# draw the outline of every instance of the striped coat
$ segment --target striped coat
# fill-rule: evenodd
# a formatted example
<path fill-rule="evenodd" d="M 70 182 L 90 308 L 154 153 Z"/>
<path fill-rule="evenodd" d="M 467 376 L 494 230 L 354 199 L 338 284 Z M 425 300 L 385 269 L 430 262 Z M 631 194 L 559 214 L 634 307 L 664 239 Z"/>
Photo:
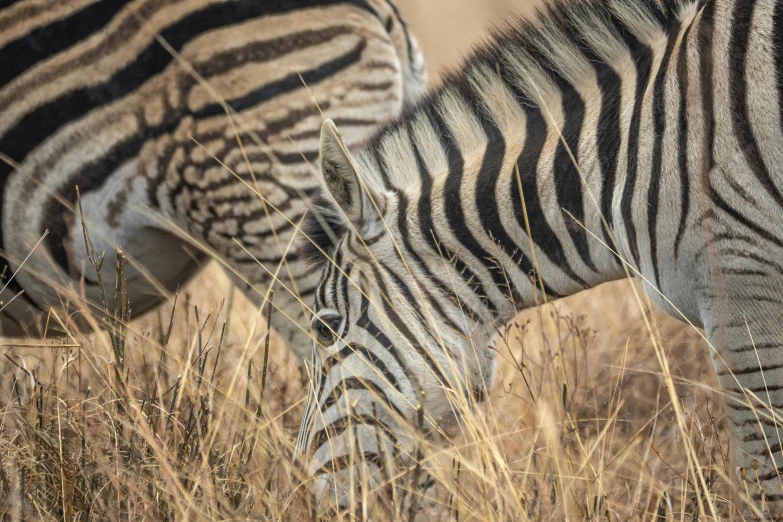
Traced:
<path fill-rule="evenodd" d="M 321 111 L 345 127 L 347 140 L 354 143 L 418 95 L 424 84 L 423 58 L 390 0 L 75 0 L 66 2 L 21 0 L 6 2 L 0 12 L 0 220 L 0 271 L 4 280 L 2 326 L 4 335 L 41 334 L 49 307 L 68 303 L 83 289 L 90 304 L 100 303 L 95 274 L 88 262 L 77 205 L 77 188 L 97 253 L 122 247 L 129 259 L 127 288 L 134 317 L 157 304 L 197 271 L 211 253 L 229 267 L 252 299 L 265 294 L 275 272 L 308 303 L 316 282 L 291 243 L 295 229 L 318 185 L 311 164 L 317 159 Z M 289 293 L 277 292 L 276 329 L 294 346 L 305 346 L 310 338 L 302 306 Z M 114 265 L 108 261 L 103 268 L 103 279 L 113 287 Z"/>
<path fill-rule="evenodd" d="M 367 145 L 347 151 L 334 125 L 326 122 L 321 135 L 321 174 L 327 189 L 321 212 L 335 233 L 327 235 L 314 226 L 312 257 L 323 266 L 312 325 L 318 336 L 313 362 L 316 377 L 298 441 L 323 505 L 346 505 L 359 477 L 380 480 L 396 462 L 411 460 L 417 411 L 426 411 L 425 431 L 435 431 L 455 415 L 455 400 L 483 392 L 491 382 L 494 368 L 493 333 L 519 310 L 638 272 L 651 299 L 679 318 L 704 327 L 733 424 L 737 467 L 748 468 L 759 462 L 759 482 L 747 484 L 755 500 L 764 495 L 775 513 L 783 514 L 783 451 L 778 413 L 783 404 L 783 39 L 783 2 L 776 0 L 594 0 L 586 2 L 558 2 L 535 22 L 517 24 L 501 32 L 407 114 L 382 128 Z"/>

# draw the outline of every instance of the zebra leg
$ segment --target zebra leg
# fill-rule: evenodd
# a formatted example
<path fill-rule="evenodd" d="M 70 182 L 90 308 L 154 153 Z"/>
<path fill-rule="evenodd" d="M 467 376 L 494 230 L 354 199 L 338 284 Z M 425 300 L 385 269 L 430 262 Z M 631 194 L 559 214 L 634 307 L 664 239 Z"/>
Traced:
<path fill-rule="evenodd" d="M 707 336 L 712 346 L 712 355 L 721 388 L 726 394 L 726 407 L 733 425 L 734 467 L 739 473 L 738 487 L 742 492 L 746 486 L 756 504 L 777 517 L 783 514 L 783 279 L 763 277 L 756 271 L 733 267 L 714 280 L 719 283 L 712 287 L 712 297 L 702 300 L 702 316 Z"/>

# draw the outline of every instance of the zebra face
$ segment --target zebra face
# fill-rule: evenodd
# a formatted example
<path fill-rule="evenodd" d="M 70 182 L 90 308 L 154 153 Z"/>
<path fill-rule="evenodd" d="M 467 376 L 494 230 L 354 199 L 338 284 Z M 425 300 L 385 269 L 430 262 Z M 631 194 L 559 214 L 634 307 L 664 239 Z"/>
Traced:
<path fill-rule="evenodd" d="M 311 330 L 314 339 L 311 365 L 312 384 L 297 444 L 297 455 L 308 455 L 307 472 L 314 477 L 316 498 L 320 505 L 354 506 L 356 492 L 374 490 L 395 472 L 390 469 L 411 459 L 425 435 L 445 436 L 455 414 L 471 395 L 488 384 L 492 371 L 492 351 L 488 349 L 491 333 L 476 326 L 481 323 L 463 312 L 454 296 L 445 296 L 429 286 L 418 265 L 407 260 L 395 222 L 400 214 L 400 199 L 392 192 L 380 192 L 367 186 L 357 174 L 330 121 L 322 127 L 321 164 L 324 183 L 334 205 L 324 215 L 332 234 L 321 254 L 327 256 L 317 290 Z M 441 258 L 430 262 L 449 265 Z"/>

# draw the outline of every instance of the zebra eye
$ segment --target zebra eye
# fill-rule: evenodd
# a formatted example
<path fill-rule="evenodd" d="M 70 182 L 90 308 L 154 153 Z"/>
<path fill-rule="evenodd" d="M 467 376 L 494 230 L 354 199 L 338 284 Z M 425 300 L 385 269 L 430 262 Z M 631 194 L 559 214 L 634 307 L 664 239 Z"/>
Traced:
<path fill-rule="evenodd" d="M 319 317 L 317 316 L 313 318 L 311 326 L 318 342 L 324 346 L 330 346 L 335 342 L 342 318 L 338 315 L 334 314 L 330 314 Z"/>

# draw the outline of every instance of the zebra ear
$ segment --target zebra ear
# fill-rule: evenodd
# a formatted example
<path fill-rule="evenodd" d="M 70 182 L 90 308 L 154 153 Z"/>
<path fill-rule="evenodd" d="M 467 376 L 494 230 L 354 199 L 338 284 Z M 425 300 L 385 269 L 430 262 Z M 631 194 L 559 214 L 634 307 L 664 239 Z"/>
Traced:
<path fill-rule="evenodd" d="M 359 230 L 365 227 L 368 217 L 376 213 L 371 210 L 372 204 L 367 193 L 368 188 L 363 186 L 349 154 L 333 122 L 328 119 L 322 125 L 320 137 L 320 156 L 322 181 L 335 203 L 341 210 L 347 219 Z"/>

